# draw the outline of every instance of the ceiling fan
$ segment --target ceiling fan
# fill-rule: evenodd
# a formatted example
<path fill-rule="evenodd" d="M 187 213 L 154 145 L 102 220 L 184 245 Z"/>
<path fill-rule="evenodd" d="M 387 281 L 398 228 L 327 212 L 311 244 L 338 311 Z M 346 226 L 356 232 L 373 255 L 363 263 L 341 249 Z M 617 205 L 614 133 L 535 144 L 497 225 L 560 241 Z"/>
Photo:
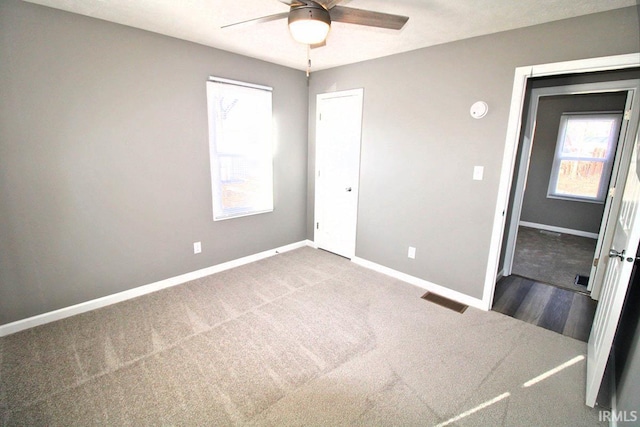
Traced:
<path fill-rule="evenodd" d="M 324 46 L 332 21 L 397 30 L 401 30 L 409 18 L 408 17 L 372 11 L 346 7 L 337 5 L 346 0 L 278 0 L 290 6 L 290 11 L 240 22 L 221 27 L 226 28 L 241 25 L 262 23 L 287 18 L 290 31 L 296 41 L 315 47 Z"/>

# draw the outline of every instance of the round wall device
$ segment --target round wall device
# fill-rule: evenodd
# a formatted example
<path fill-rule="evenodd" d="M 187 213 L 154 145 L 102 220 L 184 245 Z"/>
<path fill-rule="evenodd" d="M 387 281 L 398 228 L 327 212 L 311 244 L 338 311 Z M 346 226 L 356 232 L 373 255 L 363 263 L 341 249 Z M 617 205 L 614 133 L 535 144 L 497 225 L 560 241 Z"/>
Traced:
<path fill-rule="evenodd" d="M 488 111 L 488 104 L 482 101 L 477 101 L 471 106 L 470 110 L 470 114 L 473 118 L 478 119 L 482 118 L 486 115 Z"/>

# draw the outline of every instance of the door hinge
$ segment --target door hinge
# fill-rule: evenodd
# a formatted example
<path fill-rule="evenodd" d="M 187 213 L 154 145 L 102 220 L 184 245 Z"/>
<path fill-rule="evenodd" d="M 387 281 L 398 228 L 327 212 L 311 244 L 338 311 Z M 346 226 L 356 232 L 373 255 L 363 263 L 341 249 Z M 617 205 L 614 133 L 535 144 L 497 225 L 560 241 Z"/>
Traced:
<path fill-rule="evenodd" d="M 316 229 L 319 229 L 319 222 L 317 222 L 316 227 Z"/>
<path fill-rule="evenodd" d="M 609 193 L 609 197 L 614 197 L 615 195 L 615 187 L 611 187 L 613 188 L 610 188 Z"/>
<path fill-rule="evenodd" d="M 631 118 L 631 110 L 628 110 L 624 112 L 624 120 L 630 120 Z"/>
<path fill-rule="evenodd" d="M 599 258 L 594 258 L 593 263 L 593 267 L 597 267 L 598 266 Z"/>
<path fill-rule="evenodd" d="M 322 115 L 323 114 L 319 113 L 319 118 L 320 122 L 322 119 Z"/>

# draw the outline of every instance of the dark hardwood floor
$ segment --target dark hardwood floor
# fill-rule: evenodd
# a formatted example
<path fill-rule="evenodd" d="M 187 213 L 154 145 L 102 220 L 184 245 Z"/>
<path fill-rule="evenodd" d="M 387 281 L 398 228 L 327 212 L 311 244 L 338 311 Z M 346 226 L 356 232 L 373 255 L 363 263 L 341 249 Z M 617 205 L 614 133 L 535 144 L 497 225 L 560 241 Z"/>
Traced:
<path fill-rule="evenodd" d="M 524 321 L 582 341 L 588 341 L 597 303 L 587 295 L 514 275 L 503 278 L 497 283 L 494 298 L 493 310 Z"/>

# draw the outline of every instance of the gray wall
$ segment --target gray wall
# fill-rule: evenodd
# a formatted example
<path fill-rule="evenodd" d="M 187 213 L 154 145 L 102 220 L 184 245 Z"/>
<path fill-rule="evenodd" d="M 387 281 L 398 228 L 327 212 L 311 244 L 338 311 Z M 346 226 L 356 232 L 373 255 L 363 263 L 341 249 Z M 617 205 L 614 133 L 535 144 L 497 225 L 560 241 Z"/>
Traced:
<path fill-rule="evenodd" d="M 0 228 L 0 320 L 2 324 L 143 285 L 297 241 L 306 239 L 307 114 L 308 100 L 306 76 L 301 72 L 159 35 L 27 3 L 11 0 L 0 2 Z M 216 223 L 212 221 L 205 83 L 210 74 L 274 87 L 273 111 L 279 133 L 274 164 L 275 212 Z M 203 254 L 193 256 L 194 241 L 202 241 Z"/>
<path fill-rule="evenodd" d="M 478 298 L 482 297 L 512 90 L 515 67 L 521 66 L 635 52 L 640 51 L 638 16 L 636 8 L 627 8 L 432 47 L 380 59 L 313 73 L 310 86 L 310 171 L 314 171 L 315 98 L 318 93 L 364 87 L 364 99 L 360 191 L 356 255 L 369 260 Z M 489 103 L 489 114 L 482 120 L 471 119 L 468 108 L 478 99 Z M 313 177 L 311 173 L 309 181 L 307 236 L 313 237 Z M 472 181 L 473 165 L 485 166 L 484 181 Z M 407 259 L 407 249 L 409 245 L 417 247 L 416 260 Z"/>
<path fill-rule="evenodd" d="M 626 99 L 626 92 L 609 94 L 593 94 L 544 97 L 540 99 L 536 120 L 536 126 L 530 160 L 529 170 L 520 219 L 524 221 L 582 231 L 598 234 L 604 208 L 604 204 L 563 200 L 547 198 L 547 192 L 555 151 L 561 115 L 566 112 L 613 111 L 624 111 Z"/>

